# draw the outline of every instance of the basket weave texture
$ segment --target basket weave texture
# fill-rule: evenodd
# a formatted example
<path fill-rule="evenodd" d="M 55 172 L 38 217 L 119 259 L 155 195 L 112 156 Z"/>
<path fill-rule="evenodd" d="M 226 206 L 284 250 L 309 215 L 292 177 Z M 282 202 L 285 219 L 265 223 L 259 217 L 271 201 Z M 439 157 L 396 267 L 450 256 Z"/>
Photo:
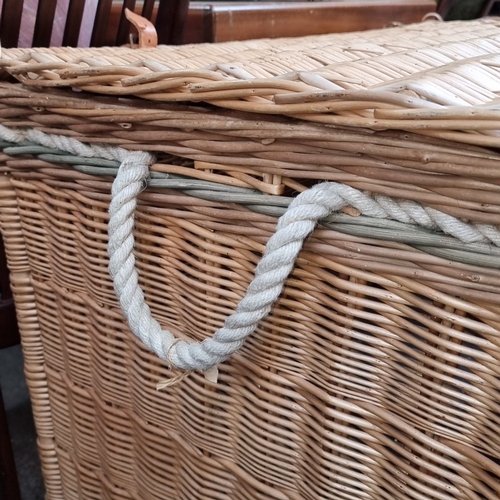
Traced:
<path fill-rule="evenodd" d="M 326 219 L 307 241 L 279 300 L 240 351 L 220 366 L 217 385 L 195 372 L 164 390 L 156 390 L 157 381 L 178 376 L 130 334 L 108 275 L 107 229 L 110 188 L 119 165 L 112 160 L 83 158 L 39 145 L 1 142 L 0 223 L 11 271 L 48 499 L 219 500 L 289 499 L 402 500 L 496 500 L 500 493 L 499 372 L 500 368 L 500 241 L 495 240 L 500 223 L 500 110 L 500 21 L 491 19 L 465 23 L 427 23 L 363 33 L 137 50 L 124 48 L 3 50 L 0 62 L 6 82 L 0 83 L 0 124 L 10 129 L 30 129 L 75 138 L 82 142 L 153 152 L 158 156 L 135 213 L 135 252 L 141 283 L 155 319 L 181 338 L 200 342 L 221 326 L 242 298 L 279 217 L 295 195 L 320 181 L 335 181 L 368 193 L 429 207 L 493 234 L 489 240 L 469 243 L 415 223 L 365 217 L 351 207 Z"/>

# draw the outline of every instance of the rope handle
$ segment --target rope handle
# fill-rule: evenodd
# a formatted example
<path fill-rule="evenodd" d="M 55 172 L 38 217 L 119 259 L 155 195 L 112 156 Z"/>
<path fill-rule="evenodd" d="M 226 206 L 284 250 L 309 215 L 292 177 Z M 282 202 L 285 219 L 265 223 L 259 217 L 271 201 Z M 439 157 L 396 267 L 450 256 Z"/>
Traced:
<path fill-rule="evenodd" d="M 320 189 L 311 189 L 296 199 L 278 222 L 278 231 L 268 242 L 265 253 L 255 271 L 255 276 L 233 314 L 226 319 L 224 326 L 215 332 L 213 336 L 200 343 L 189 343 L 175 338 L 171 332 L 162 328 L 152 316 L 138 281 L 138 274 L 135 264 L 133 227 L 137 198 L 149 175 L 150 156 L 143 153 L 132 153 L 122 162 L 112 187 L 112 199 L 109 210 L 109 270 L 120 305 L 132 331 L 145 345 L 173 368 L 203 371 L 209 379 L 216 377 L 214 368 L 241 347 L 245 339 L 254 332 L 260 321 L 268 315 L 274 303 L 281 294 L 285 281 L 291 272 L 304 240 L 313 230 L 318 220 L 325 217 L 332 211 L 343 207 L 346 203 L 338 196 L 333 199 Z"/>
<path fill-rule="evenodd" d="M 452 216 L 407 200 L 397 200 L 383 196 L 370 196 L 349 186 L 332 182 L 320 183 L 298 195 L 278 222 L 275 234 L 268 240 L 263 257 L 255 269 L 255 275 L 234 313 L 226 319 L 224 326 L 200 343 L 190 343 L 175 338 L 170 331 L 162 329 L 159 323 L 153 318 L 138 282 L 138 274 L 135 264 L 133 227 L 137 198 L 149 176 L 149 165 L 153 160 L 151 156 L 144 153 L 130 153 L 122 163 L 112 187 L 112 199 L 109 211 L 109 269 L 120 304 L 132 331 L 149 348 L 173 368 L 203 371 L 209 380 L 216 380 L 216 366 L 240 348 L 247 337 L 253 333 L 261 320 L 269 314 L 274 303 L 279 297 L 307 236 L 313 231 L 318 221 L 347 206 L 355 207 L 360 213 L 371 217 L 396 219 L 401 222 L 417 224 L 434 230 L 439 229 L 467 243 L 490 241 L 500 247 L 500 232 L 497 227 L 483 224 L 468 224 Z"/>

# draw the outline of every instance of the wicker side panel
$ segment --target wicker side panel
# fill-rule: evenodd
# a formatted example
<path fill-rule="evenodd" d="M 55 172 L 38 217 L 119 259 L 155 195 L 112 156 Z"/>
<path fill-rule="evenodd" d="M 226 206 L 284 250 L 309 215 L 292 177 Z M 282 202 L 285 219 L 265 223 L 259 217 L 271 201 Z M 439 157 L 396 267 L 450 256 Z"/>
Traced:
<path fill-rule="evenodd" d="M 400 244 L 345 236 L 320 228 L 307 244 L 278 304 L 238 355 L 220 367 L 220 382 L 214 387 L 196 373 L 163 393 L 155 390 L 156 381 L 172 376 L 168 369 L 131 337 L 118 309 L 108 274 L 105 250 L 109 184 L 89 181 L 86 175 L 66 172 L 64 177 L 50 176 L 42 182 L 15 172 L 12 182 L 17 194 L 36 295 L 54 427 L 55 451 L 61 466 L 62 488 L 65 498 L 226 500 L 283 499 L 396 499 L 419 498 L 447 500 L 498 497 L 500 468 L 493 459 L 500 449 L 497 419 L 499 303 L 488 290 L 498 286 L 499 272 L 467 266 L 468 272 L 487 279 L 488 286 L 459 277 L 467 268 Z M 178 334 L 200 341 L 219 327 L 243 294 L 266 241 L 274 230 L 275 218 L 250 213 L 239 207 L 198 200 L 173 192 L 143 193 L 136 218 L 138 268 L 154 316 Z M 45 261 L 36 263 L 44 242 L 48 246 Z M 54 205 L 64 207 L 59 220 Z"/>
<path fill-rule="evenodd" d="M 56 452 L 53 416 L 49 396 L 47 376 L 45 370 L 45 347 L 42 340 L 41 329 L 41 320 L 38 313 L 39 309 L 36 302 L 29 256 L 20 215 L 19 200 L 9 177 L 2 174 L 0 181 L 0 229 L 4 240 L 7 259 L 10 272 L 11 287 L 15 299 L 17 318 L 20 331 L 24 358 L 26 379 L 30 394 L 37 434 L 37 440 L 46 490 L 47 500 L 64 500 L 64 495 L 61 480 L 60 465 Z M 2 155 L 2 163 L 6 158 Z"/>

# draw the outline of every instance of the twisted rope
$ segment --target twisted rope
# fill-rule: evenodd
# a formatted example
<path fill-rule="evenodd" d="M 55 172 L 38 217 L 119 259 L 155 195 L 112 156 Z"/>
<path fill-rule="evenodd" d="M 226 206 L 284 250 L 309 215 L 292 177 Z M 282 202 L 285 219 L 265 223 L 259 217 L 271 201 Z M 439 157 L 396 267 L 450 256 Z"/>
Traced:
<path fill-rule="evenodd" d="M 172 366 L 184 370 L 210 370 L 240 348 L 247 337 L 253 333 L 261 320 L 269 314 L 273 304 L 280 295 L 306 238 L 314 229 L 318 221 L 347 206 L 355 207 L 361 214 L 376 218 L 390 218 L 405 223 L 417 224 L 432 230 L 442 230 L 466 243 L 487 242 L 500 246 L 500 231 L 496 226 L 483 224 L 468 224 L 443 212 L 408 201 L 379 196 L 371 197 L 358 190 L 346 185 L 330 182 L 321 183 L 302 193 L 293 200 L 285 214 L 278 221 L 276 232 L 268 241 L 264 254 L 255 271 L 255 276 L 233 314 L 227 318 L 225 324 L 209 338 L 200 343 L 190 343 L 177 339 L 154 319 L 139 284 L 134 254 L 134 213 L 139 195 L 149 174 L 149 167 L 155 157 L 143 152 L 128 152 L 121 148 L 86 145 L 73 138 L 49 135 L 35 130 L 22 131 L 8 129 L 0 125 L 0 138 L 10 142 L 22 142 L 27 140 L 82 156 L 118 159 L 121 165 L 112 187 L 112 199 L 109 210 L 109 270 L 114 282 L 114 288 L 132 332 L 150 349 Z"/>
<path fill-rule="evenodd" d="M 34 129 L 10 129 L 0 124 L 0 138 L 8 142 L 15 143 L 32 142 L 49 148 L 53 148 L 68 152 L 74 155 L 90 158 L 101 158 L 111 160 L 123 161 L 131 154 L 128 150 L 118 147 L 112 147 L 94 144 L 88 145 L 72 137 L 53 134 L 47 134 L 41 131 Z"/>

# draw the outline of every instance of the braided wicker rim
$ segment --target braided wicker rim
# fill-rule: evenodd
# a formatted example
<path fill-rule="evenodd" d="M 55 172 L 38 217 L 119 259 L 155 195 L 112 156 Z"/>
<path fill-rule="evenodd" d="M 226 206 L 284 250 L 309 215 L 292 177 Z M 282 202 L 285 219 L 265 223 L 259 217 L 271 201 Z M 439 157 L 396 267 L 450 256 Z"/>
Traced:
<path fill-rule="evenodd" d="M 422 134 L 484 146 L 498 146 L 497 123 L 499 112 L 496 108 L 500 83 L 500 21 L 494 18 L 469 22 L 442 23 L 431 21 L 405 27 L 396 27 L 354 34 L 338 34 L 288 39 L 248 41 L 136 50 L 125 48 L 76 49 L 72 48 L 46 49 L 3 49 L 0 63 L 4 70 L 26 85 L 38 88 L 70 87 L 113 96 L 134 95 L 157 101 L 207 102 L 219 107 L 243 111 L 299 117 L 304 120 L 342 126 L 365 127 L 377 130 L 389 129 L 412 130 Z"/>

